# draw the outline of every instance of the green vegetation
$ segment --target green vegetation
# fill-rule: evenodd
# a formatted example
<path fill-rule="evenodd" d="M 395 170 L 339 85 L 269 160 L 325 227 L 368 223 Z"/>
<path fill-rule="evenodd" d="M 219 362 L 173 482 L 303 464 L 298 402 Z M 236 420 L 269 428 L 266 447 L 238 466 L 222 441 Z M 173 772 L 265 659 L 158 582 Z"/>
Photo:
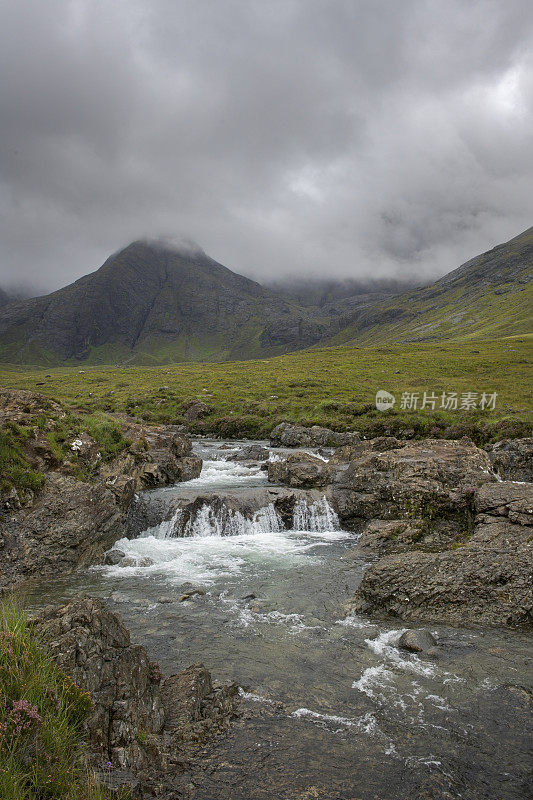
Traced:
<path fill-rule="evenodd" d="M 282 420 L 306 425 L 322 425 L 339 431 L 358 430 L 364 435 L 401 434 L 408 429 L 418 436 L 458 438 L 466 434 L 479 443 L 529 434 L 531 428 L 529 399 L 531 337 L 520 336 L 492 341 L 413 343 L 361 348 L 342 346 L 307 350 L 267 359 L 209 364 L 184 364 L 161 367 L 96 367 L 83 370 L 60 368 L 47 371 L 4 367 L 0 372 L 0 383 L 16 388 L 30 389 L 61 401 L 76 414 L 127 413 L 153 423 L 183 423 L 184 412 L 192 400 L 207 404 L 207 414 L 189 424 L 193 433 L 228 437 L 265 437 Z M 451 411 L 433 410 L 397 410 L 402 392 L 418 392 L 421 400 L 425 391 L 440 396 L 442 392 L 497 392 L 496 410 Z M 396 409 L 383 413 L 374 408 L 375 393 L 384 388 L 397 396 Z"/>
<path fill-rule="evenodd" d="M 91 476 L 91 465 L 80 463 L 77 454 L 69 448 L 73 440 L 85 431 L 96 440 L 102 461 L 109 461 L 130 444 L 124 437 L 120 426 L 115 419 L 104 413 L 78 414 L 67 412 L 60 415 L 50 409 L 36 414 L 28 419 L 23 425 L 8 421 L 0 426 L 0 495 L 4 495 L 14 487 L 22 502 L 28 490 L 36 491 L 42 487 L 46 476 L 32 468 L 31 460 L 34 456 L 35 434 L 41 433 L 49 449 L 50 455 L 59 464 L 68 458 L 72 465 L 73 473 L 80 479 L 89 480 Z"/>
<path fill-rule="evenodd" d="M 46 654 L 20 606 L 12 599 L 5 599 L 0 606 L 0 797 L 5 800 L 105 800 L 107 794 L 91 779 L 82 740 L 82 724 L 92 710 L 91 698 L 66 676 Z"/>
<path fill-rule="evenodd" d="M 27 490 L 36 491 L 43 485 L 45 478 L 43 474 L 32 469 L 23 451 L 22 444 L 25 434 L 18 426 L 10 424 L 0 427 L 0 494 L 5 493 L 14 487 L 19 495 L 25 495 Z"/>

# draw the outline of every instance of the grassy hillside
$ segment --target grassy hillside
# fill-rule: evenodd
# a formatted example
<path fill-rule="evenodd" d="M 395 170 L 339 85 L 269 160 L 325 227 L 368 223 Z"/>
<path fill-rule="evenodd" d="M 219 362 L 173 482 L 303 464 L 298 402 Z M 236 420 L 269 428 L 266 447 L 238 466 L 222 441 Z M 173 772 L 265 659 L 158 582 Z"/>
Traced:
<path fill-rule="evenodd" d="M 431 285 L 380 303 L 368 310 L 358 313 L 330 342 L 367 344 L 458 339 L 493 338 L 531 333 L 533 329 L 531 312 L 533 305 L 533 227 L 515 238 L 473 259 Z"/>
<path fill-rule="evenodd" d="M 492 341 L 392 344 L 376 347 L 337 347 L 303 351 L 268 359 L 217 364 L 185 364 L 162 367 L 93 367 L 84 369 L 60 368 L 46 371 L 14 368 L 0 368 L 1 385 L 34 390 L 62 401 L 75 409 L 90 411 L 126 412 L 153 422 L 182 422 L 184 411 L 192 400 L 201 400 L 209 407 L 206 416 L 191 423 L 193 432 L 229 436 L 266 436 L 278 422 L 285 420 L 377 434 L 412 429 L 421 434 L 455 436 L 469 434 L 481 441 L 505 435 L 525 435 L 531 427 L 529 392 L 531 381 L 531 338 L 521 336 Z M 498 392 L 495 411 L 442 412 L 438 407 L 434 410 L 398 411 L 401 393 L 406 392 L 459 392 Z M 378 389 L 385 389 L 395 394 L 398 403 L 393 411 L 379 412 L 372 406 Z"/>

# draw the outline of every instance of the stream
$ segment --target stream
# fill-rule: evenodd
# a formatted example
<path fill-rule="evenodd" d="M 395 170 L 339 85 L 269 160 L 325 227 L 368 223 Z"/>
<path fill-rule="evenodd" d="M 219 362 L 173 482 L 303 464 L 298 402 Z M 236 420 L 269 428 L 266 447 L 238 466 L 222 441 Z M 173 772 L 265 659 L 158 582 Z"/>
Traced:
<path fill-rule="evenodd" d="M 126 557 L 114 566 L 98 566 L 64 580 L 39 586 L 29 598 L 34 607 L 66 599 L 80 592 L 108 598 L 109 607 L 122 615 L 134 641 L 142 643 L 167 675 L 201 661 L 219 682 L 237 681 L 244 715 L 229 730 L 204 750 L 202 771 L 184 775 L 183 794 L 195 800 L 400 800 L 404 798 L 462 798 L 466 800 L 524 800 L 532 795 L 528 774 L 527 691 L 532 689 L 528 637 L 517 631 L 426 626 L 439 640 L 435 656 L 419 656 L 397 649 L 403 623 L 345 616 L 344 606 L 360 582 L 369 558 L 356 551 L 357 536 L 340 529 L 336 515 L 325 499 L 315 495 L 298 503 L 289 530 L 267 499 L 274 489 L 258 465 L 227 460 L 244 443 L 201 440 L 194 449 L 205 461 L 200 478 L 150 493 L 177 509 L 171 517 L 136 537 L 116 544 Z M 265 500 L 251 519 L 237 512 L 222 515 L 210 505 L 209 496 L 251 497 L 254 493 Z M 187 523 L 185 536 L 176 537 L 182 498 L 208 498 Z M 176 598 L 193 589 L 204 591 L 178 603 Z"/>

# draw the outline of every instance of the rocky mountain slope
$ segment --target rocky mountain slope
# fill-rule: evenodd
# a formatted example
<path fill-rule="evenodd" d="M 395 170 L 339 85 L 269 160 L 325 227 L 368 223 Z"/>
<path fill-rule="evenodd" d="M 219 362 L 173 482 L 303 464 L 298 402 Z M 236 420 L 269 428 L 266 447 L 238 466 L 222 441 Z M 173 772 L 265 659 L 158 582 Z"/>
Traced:
<path fill-rule="evenodd" d="M 0 308 L 8 304 L 11 300 L 10 296 L 1 288 L 0 289 Z"/>
<path fill-rule="evenodd" d="M 159 244 L 137 241 L 110 257 L 99 270 L 50 295 L 12 304 L 0 312 L 0 359 L 14 363 L 69 364 L 85 361 L 89 363 L 160 363 L 180 361 L 239 359 L 308 347 L 324 336 L 326 328 L 317 323 L 314 313 L 286 300 L 255 282 L 232 272 L 200 251 L 179 251 Z"/>
<path fill-rule="evenodd" d="M 158 364 L 189 361 L 228 361 L 270 356 L 323 344 L 429 341 L 448 338 L 495 337 L 526 333 L 530 327 L 531 277 L 533 258 L 533 227 L 519 236 L 475 258 L 430 286 L 392 296 L 393 288 L 345 296 L 329 289 L 316 293 L 267 288 L 224 267 L 199 250 L 177 250 L 155 242 L 137 241 L 110 257 L 101 268 L 66 287 L 43 297 L 15 302 L 0 307 L 0 360 L 5 362 L 49 365 L 102 364 Z"/>
<path fill-rule="evenodd" d="M 533 263 L 533 227 L 516 237 L 472 259 L 429 286 L 379 302 L 367 308 L 358 308 L 347 312 L 339 322 L 340 332 L 334 336 L 332 343 L 366 343 L 427 341 L 455 338 L 491 338 L 531 332 L 531 318 Z"/>

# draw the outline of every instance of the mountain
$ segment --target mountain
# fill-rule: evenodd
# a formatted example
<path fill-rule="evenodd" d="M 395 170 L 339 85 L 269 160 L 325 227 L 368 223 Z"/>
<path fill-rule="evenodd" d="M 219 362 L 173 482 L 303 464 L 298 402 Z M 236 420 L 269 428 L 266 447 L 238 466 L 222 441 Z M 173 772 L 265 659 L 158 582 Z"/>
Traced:
<path fill-rule="evenodd" d="M 493 338 L 531 332 L 533 257 L 533 226 L 516 237 L 470 260 L 431 285 L 345 313 L 337 320 L 338 331 L 330 340 L 331 344 L 357 343 L 370 344 L 468 338 Z"/>
<path fill-rule="evenodd" d="M 356 287 L 360 292 L 349 296 L 333 284 L 289 290 L 267 288 L 226 268 L 199 250 L 176 249 L 149 241 L 137 241 L 110 257 L 100 269 L 49 295 L 5 304 L 0 310 L 0 361 L 15 363 L 58 365 L 117 363 L 145 365 L 187 361 L 218 361 L 265 357 L 321 344 L 406 342 L 478 337 L 487 338 L 524 333 L 530 330 L 531 276 L 533 261 L 533 227 L 510 241 L 476 257 L 429 286 L 394 295 L 392 285 L 379 291 L 360 291 L 377 286 Z"/>
<path fill-rule="evenodd" d="M 236 274 L 198 250 L 178 250 L 153 242 L 137 241 L 109 258 L 100 269 L 49 295 L 10 304 L 0 311 L 0 361 L 31 364 L 122 363 L 152 364 L 179 361 L 243 359 L 311 346 L 323 338 L 327 330 L 327 320 L 320 321 L 315 313 L 281 297 L 251 280 Z"/>
<path fill-rule="evenodd" d="M 0 308 L 1 308 L 11 302 L 11 297 L 5 291 L 0 288 Z"/>

